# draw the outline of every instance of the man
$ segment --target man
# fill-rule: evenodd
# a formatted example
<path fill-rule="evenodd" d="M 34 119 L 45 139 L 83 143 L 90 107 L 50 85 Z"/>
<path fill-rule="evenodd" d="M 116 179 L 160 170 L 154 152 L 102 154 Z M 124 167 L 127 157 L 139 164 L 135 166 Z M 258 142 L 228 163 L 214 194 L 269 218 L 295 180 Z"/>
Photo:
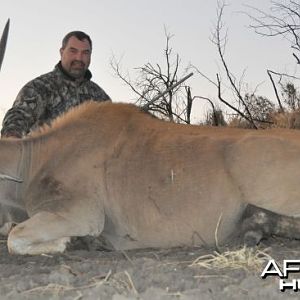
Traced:
<path fill-rule="evenodd" d="M 92 75 L 88 68 L 90 64 L 92 48 L 92 42 L 89 36 L 83 32 L 79 31 L 74 31 L 69 33 L 64 37 L 60 51 L 61 60 L 55 67 L 53 71 L 35 78 L 24 86 L 19 93 L 14 103 L 12 108 L 8 110 L 3 120 L 1 135 L 3 137 L 14 137 L 21 138 L 26 135 L 32 130 L 44 124 L 50 124 L 51 121 L 69 109 L 87 100 L 102 101 L 110 100 L 109 96 L 95 83 L 91 79 Z"/>

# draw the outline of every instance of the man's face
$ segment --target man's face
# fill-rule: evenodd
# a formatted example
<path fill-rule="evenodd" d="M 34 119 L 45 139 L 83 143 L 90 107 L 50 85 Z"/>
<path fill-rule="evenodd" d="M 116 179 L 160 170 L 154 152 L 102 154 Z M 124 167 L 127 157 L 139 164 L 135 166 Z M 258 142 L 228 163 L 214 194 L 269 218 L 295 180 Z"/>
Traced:
<path fill-rule="evenodd" d="M 67 45 L 63 48 L 60 49 L 61 58 L 61 62 L 62 66 L 67 73 L 71 76 L 76 79 L 83 79 L 86 71 L 90 65 L 91 55 L 91 48 L 88 40 L 84 39 L 82 41 L 78 39 L 73 35 L 68 41 Z"/>

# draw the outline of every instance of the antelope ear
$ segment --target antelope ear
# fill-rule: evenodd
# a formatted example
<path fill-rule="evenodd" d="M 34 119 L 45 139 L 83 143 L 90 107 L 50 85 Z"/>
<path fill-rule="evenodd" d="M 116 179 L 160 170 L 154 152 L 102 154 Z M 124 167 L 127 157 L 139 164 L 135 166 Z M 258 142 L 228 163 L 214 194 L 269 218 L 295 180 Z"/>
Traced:
<path fill-rule="evenodd" d="M 19 178 L 10 176 L 11 175 L 0 174 L 0 180 L 8 180 L 20 183 L 24 182 L 23 181 L 23 180 Z"/>

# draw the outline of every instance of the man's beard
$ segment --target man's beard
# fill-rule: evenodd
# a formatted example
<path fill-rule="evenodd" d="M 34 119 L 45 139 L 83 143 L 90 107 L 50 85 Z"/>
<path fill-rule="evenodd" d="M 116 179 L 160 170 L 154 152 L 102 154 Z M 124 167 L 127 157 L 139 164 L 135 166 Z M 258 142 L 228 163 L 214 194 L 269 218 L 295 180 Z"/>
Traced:
<path fill-rule="evenodd" d="M 83 62 L 79 61 L 72 61 L 70 65 L 69 72 L 69 74 L 73 77 L 77 79 L 80 78 L 84 77 L 86 71 L 85 64 Z"/>

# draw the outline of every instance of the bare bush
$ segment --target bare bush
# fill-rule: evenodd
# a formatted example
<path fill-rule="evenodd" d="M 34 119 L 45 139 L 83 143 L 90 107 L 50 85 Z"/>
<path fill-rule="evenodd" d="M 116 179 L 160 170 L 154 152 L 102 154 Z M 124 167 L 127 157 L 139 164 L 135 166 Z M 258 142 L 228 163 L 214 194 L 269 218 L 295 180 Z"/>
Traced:
<path fill-rule="evenodd" d="M 191 92 L 191 88 L 187 85 L 183 83 L 178 85 L 174 88 L 171 88 L 183 77 L 189 72 L 189 68 L 187 67 L 182 70 L 179 54 L 174 54 L 170 44 L 171 36 L 165 29 L 166 45 L 164 52 L 165 63 L 164 67 L 159 64 L 147 63 L 141 67 L 136 67 L 137 75 L 135 80 L 131 80 L 129 75 L 124 75 L 121 69 L 120 64 L 115 58 L 111 59 L 111 66 L 115 73 L 125 84 L 131 88 L 138 98 L 136 102 L 139 106 L 147 108 L 147 111 L 162 119 L 182 123 L 190 124 L 193 101 L 194 99 Z M 163 92 L 167 90 L 167 94 Z M 152 101 L 155 97 L 156 101 Z M 162 95 L 159 97 L 156 95 Z"/>

